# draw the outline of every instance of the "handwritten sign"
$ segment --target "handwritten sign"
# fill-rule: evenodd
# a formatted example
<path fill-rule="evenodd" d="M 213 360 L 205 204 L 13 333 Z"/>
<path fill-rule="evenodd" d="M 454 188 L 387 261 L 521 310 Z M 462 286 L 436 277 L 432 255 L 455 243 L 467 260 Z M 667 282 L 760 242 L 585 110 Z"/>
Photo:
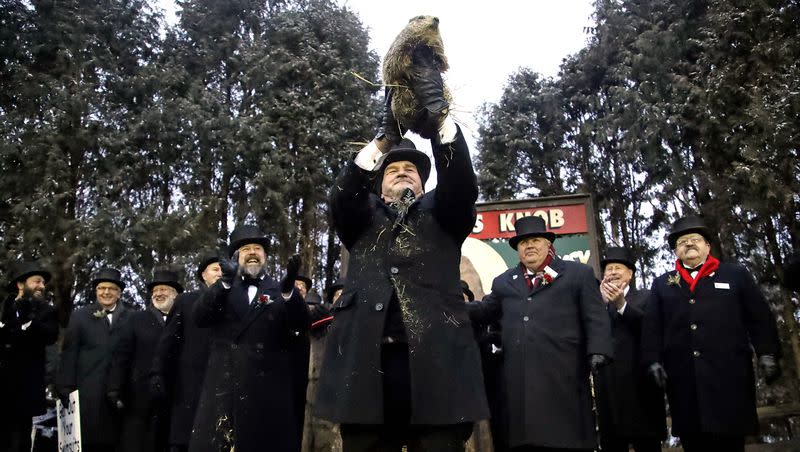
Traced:
<path fill-rule="evenodd" d="M 69 394 L 69 406 L 64 407 L 59 399 L 56 404 L 57 414 L 58 448 L 58 452 L 81 452 L 82 448 L 81 440 L 80 417 L 80 409 L 78 391 L 76 390 Z"/>

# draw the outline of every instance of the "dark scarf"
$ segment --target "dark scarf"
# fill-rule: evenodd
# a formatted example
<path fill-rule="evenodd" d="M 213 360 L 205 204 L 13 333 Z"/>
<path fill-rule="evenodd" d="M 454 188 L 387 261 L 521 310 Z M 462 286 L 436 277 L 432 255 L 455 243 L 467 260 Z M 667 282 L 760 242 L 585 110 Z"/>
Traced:
<path fill-rule="evenodd" d="M 686 281 L 690 288 L 690 292 L 694 291 L 696 285 L 700 279 L 713 273 L 719 268 L 719 260 L 710 255 L 708 255 L 707 259 L 698 272 L 695 278 L 692 278 L 689 271 L 684 267 L 680 259 L 676 259 L 676 269 L 684 281 Z"/>
<path fill-rule="evenodd" d="M 548 284 L 553 279 L 543 271 L 556 257 L 556 251 L 551 243 L 548 252 L 548 253 L 543 262 L 534 272 L 533 278 L 529 275 L 528 270 L 523 263 L 520 263 L 528 288 L 532 290 L 539 287 L 545 280 Z"/>

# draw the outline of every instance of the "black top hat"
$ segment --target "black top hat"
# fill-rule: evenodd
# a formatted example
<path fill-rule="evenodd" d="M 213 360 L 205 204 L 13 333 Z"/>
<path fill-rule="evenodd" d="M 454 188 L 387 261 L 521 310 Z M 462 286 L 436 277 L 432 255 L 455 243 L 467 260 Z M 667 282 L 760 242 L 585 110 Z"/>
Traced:
<path fill-rule="evenodd" d="M 199 262 L 198 267 L 195 274 L 197 278 L 201 280 L 203 279 L 202 274 L 209 265 L 213 263 L 219 262 L 220 256 L 218 252 L 214 251 L 210 251 L 203 254 Z"/>
<path fill-rule="evenodd" d="M 631 270 L 635 272 L 635 264 L 629 249 L 622 247 L 607 247 L 606 254 L 600 262 L 601 268 L 604 271 L 607 264 L 612 263 L 622 263 Z"/>
<path fill-rule="evenodd" d="M 178 282 L 179 278 L 177 272 L 167 269 L 155 269 L 153 275 L 153 279 L 146 285 L 149 292 L 157 285 L 166 285 L 174 288 L 178 293 L 182 293 L 184 290 L 183 286 Z"/>
<path fill-rule="evenodd" d="M 266 248 L 269 242 L 268 238 L 265 235 L 257 226 L 251 225 L 241 225 L 236 227 L 230 235 L 229 248 L 228 246 L 229 256 L 233 256 L 234 252 L 246 244 L 259 244 Z"/>
<path fill-rule="evenodd" d="M 333 284 L 325 289 L 325 299 L 326 303 L 333 304 L 333 296 L 337 290 L 343 288 L 345 281 L 342 279 L 337 279 Z"/>
<path fill-rule="evenodd" d="M 307 290 L 311 290 L 313 286 L 312 280 L 308 277 L 304 275 L 298 275 L 295 277 L 295 281 L 301 281 L 305 283 L 306 287 Z"/>
<path fill-rule="evenodd" d="M 424 153 L 416 149 L 414 143 L 409 139 L 403 139 L 400 143 L 391 148 L 392 149 L 381 157 L 382 160 L 380 164 L 378 177 L 376 183 L 376 189 L 380 192 L 384 171 L 389 164 L 400 161 L 409 161 L 415 165 L 420 176 L 423 188 L 429 176 L 431 169 L 431 162 L 429 157 Z"/>
<path fill-rule="evenodd" d="M 691 233 L 697 233 L 704 237 L 706 241 L 710 241 L 709 239 L 711 235 L 703 220 L 699 217 L 694 215 L 690 215 L 678 219 L 673 225 L 672 230 L 668 236 L 668 242 L 671 249 L 675 249 L 678 238 L 683 235 Z"/>
<path fill-rule="evenodd" d="M 556 233 L 548 232 L 547 230 L 545 222 L 541 217 L 535 216 L 520 217 L 515 223 L 515 227 L 516 235 L 509 239 L 509 243 L 512 248 L 516 250 L 517 248 L 517 244 L 523 239 L 531 237 L 543 237 L 552 242 L 556 239 Z"/>
<path fill-rule="evenodd" d="M 32 261 L 19 261 L 11 269 L 13 278 L 10 280 L 8 286 L 10 290 L 17 290 L 14 286 L 16 282 L 24 282 L 29 276 L 39 275 L 43 277 L 46 283 L 51 279 L 51 273 L 39 265 L 38 262 Z"/>
<path fill-rule="evenodd" d="M 467 282 L 463 280 L 460 281 L 462 292 L 466 295 L 467 295 L 469 301 L 474 301 L 475 299 L 474 293 L 471 291 Z"/>
<path fill-rule="evenodd" d="M 111 282 L 117 285 L 122 290 L 124 290 L 125 286 L 121 279 L 121 274 L 119 270 L 109 267 L 105 267 L 98 270 L 93 276 L 92 282 L 92 286 L 95 287 L 102 282 Z"/>

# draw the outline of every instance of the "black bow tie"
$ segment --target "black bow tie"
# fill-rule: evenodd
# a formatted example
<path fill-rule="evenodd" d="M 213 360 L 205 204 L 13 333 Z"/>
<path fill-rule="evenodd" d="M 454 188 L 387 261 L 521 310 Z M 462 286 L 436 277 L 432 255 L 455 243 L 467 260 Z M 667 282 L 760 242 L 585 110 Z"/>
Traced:
<path fill-rule="evenodd" d="M 245 276 L 244 278 L 243 276 L 243 282 L 245 286 L 259 286 L 261 280 L 257 278 L 254 278 Z"/>
<path fill-rule="evenodd" d="M 104 315 L 109 315 L 113 314 L 114 311 L 112 310 L 103 310 Z"/>

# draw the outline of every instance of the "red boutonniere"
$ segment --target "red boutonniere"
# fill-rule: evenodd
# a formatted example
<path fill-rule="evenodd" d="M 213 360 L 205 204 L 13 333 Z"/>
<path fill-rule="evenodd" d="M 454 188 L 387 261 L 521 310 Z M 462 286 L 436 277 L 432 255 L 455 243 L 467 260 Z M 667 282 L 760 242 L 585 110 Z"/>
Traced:
<path fill-rule="evenodd" d="M 546 285 L 552 283 L 554 279 L 558 276 L 558 273 L 549 266 L 546 266 L 542 275 L 543 279 L 543 285 Z"/>
<path fill-rule="evenodd" d="M 263 305 L 268 304 L 271 302 L 269 295 L 265 294 L 263 294 L 259 296 L 258 300 L 257 300 L 259 305 Z"/>

